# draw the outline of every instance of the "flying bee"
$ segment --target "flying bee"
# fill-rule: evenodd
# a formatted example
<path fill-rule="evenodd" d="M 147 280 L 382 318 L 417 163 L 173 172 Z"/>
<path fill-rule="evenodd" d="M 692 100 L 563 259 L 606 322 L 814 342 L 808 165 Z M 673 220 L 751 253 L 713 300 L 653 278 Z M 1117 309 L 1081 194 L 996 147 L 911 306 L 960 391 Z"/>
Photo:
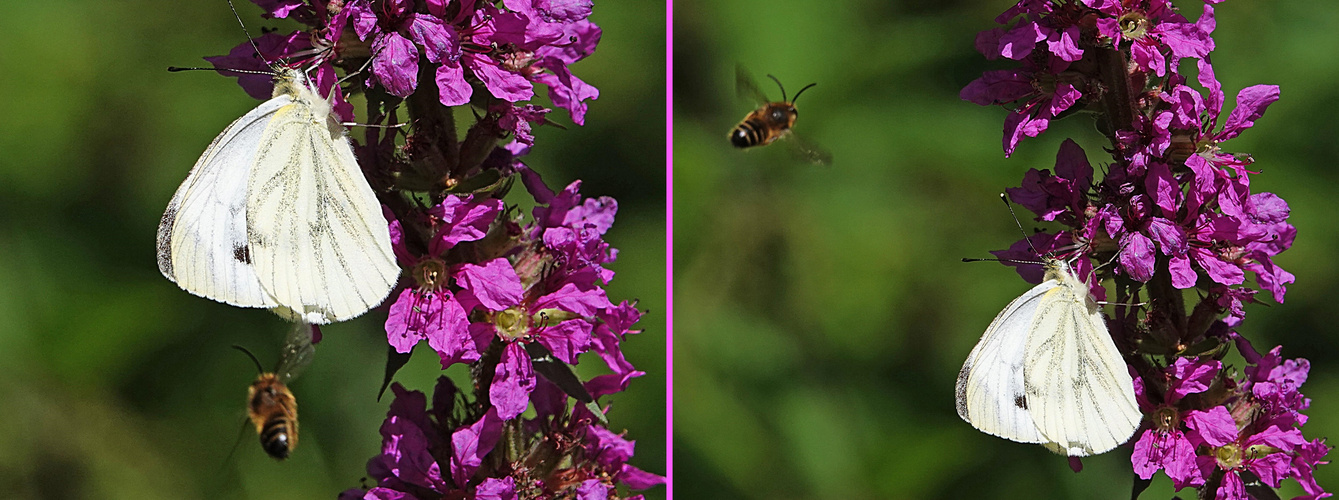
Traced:
<path fill-rule="evenodd" d="M 232 346 L 248 355 L 256 365 L 259 375 L 248 389 L 247 408 L 249 418 L 256 428 L 263 450 L 273 458 L 282 460 L 288 457 L 298 443 L 298 423 L 297 404 L 294 396 L 287 386 L 312 360 L 315 348 L 312 343 L 313 326 L 301 321 L 293 326 L 286 338 L 280 360 L 274 372 L 265 372 L 259 361 L 251 352 L 240 346 Z"/>
<path fill-rule="evenodd" d="M 823 165 L 829 164 L 832 158 L 829 153 L 797 138 L 792 129 L 798 116 L 797 110 L 794 103 L 804 91 L 816 85 L 812 83 L 804 87 L 792 98 L 788 99 L 784 87 L 776 77 L 770 74 L 766 75 L 776 82 L 782 93 L 782 101 L 770 101 L 741 65 L 736 67 L 736 82 L 737 92 L 741 97 L 757 103 L 761 106 L 747 114 L 741 122 L 732 129 L 728 136 L 732 145 L 742 149 L 770 144 L 776 140 L 785 138 L 791 151 L 798 157 L 812 163 Z"/>

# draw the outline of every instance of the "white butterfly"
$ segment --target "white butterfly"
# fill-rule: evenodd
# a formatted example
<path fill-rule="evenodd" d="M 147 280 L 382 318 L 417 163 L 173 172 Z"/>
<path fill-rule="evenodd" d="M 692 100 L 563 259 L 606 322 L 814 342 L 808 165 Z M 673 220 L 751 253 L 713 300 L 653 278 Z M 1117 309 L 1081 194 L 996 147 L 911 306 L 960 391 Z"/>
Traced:
<path fill-rule="evenodd" d="M 157 235 L 158 264 L 162 274 L 190 293 L 241 307 L 265 307 L 290 320 L 321 324 L 350 319 L 381 303 L 398 280 L 400 271 L 392 251 L 388 226 L 377 199 L 357 163 L 343 125 L 303 72 L 287 68 L 276 71 L 273 97 L 228 126 L 205 151 L 176 192 L 162 218 Z"/>
<path fill-rule="evenodd" d="M 1054 259 L 1045 259 L 1045 281 L 1018 297 L 996 316 L 963 365 L 956 383 L 956 403 L 959 416 L 982 432 L 1019 442 L 1038 443 L 1057 453 L 1072 456 L 1086 456 L 1104 453 L 1127 441 L 1140 424 L 1141 415 L 1135 400 L 1132 378 L 1105 325 L 1104 319 L 1086 284 L 1074 275 L 1067 263 Z"/>

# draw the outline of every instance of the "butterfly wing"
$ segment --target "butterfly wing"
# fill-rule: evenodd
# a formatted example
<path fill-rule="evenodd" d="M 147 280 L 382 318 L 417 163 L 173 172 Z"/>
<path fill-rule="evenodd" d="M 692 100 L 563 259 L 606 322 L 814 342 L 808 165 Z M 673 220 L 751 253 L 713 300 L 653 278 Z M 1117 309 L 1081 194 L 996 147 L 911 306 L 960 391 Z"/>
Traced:
<path fill-rule="evenodd" d="M 248 235 L 254 266 L 261 285 L 282 306 L 275 311 L 282 316 L 318 324 L 350 319 L 381 303 L 398 280 L 399 269 L 391 249 L 388 226 L 380 210 L 380 205 L 358 166 L 350 144 L 341 127 L 335 130 L 327 126 L 328 109 L 316 94 L 305 87 L 298 90 L 293 103 L 276 111 L 261 139 L 250 180 L 246 205 Z"/>
<path fill-rule="evenodd" d="M 277 111 L 293 101 L 288 95 L 281 95 L 264 103 L 232 123 L 210 144 L 174 195 L 161 220 L 157 236 L 157 257 L 160 270 L 164 276 L 193 294 L 241 307 L 273 307 L 277 303 L 262 288 L 252 267 L 246 228 L 246 191 L 255 151 L 268 123 Z"/>
<path fill-rule="evenodd" d="M 1099 309 L 1088 297 L 1088 287 L 1068 273 L 1062 277 L 1061 284 L 1041 297 L 1027 343 L 1023 372 L 1033 420 L 1052 451 L 1072 456 L 1086 456 L 1104 453 L 1127 441 L 1138 427 L 1142 417 L 1135 400 L 1132 381 L 1123 358 L 1111 338 Z"/>
<path fill-rule="evenodd" d="M 956 385 L 956 403 L 959 416 L 983 432 L 1015 441 L 1029 443 L 1041 443 L 1046 441 L 1035 425 L 1029 411 L 1031 403 L 1026 394 L 1024 380 L 1024 352 L 1030 326 L 1043 296 L 1058 286 L 1057 282 L 1049 280 L 1036 286 L 1013 301 L 996 316 L 962 367 Z"/>

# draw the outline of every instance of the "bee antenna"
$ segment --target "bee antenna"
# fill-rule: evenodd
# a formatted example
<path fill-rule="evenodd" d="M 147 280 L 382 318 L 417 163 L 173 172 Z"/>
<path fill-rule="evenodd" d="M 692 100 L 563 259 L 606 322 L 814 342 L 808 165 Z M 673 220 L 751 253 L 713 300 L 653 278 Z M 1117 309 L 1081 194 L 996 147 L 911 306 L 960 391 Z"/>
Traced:
<path fill-rule="evenodd" d="M 780 88 L 783 95 L 782 102 L 789 102 L 786 97 L 786 92 L 783 85 L 781 83 L 776 77 L 768 73 L 767 76 L 776 82 Z"/>
<path fill-rule="evenodd" d="M 232 347 L 246 354 L 253 361 L 256 366 L 259 373 L 264 373 L 264 369 L 262 368 L 261 364 L 255 356 L 250 351 L 243 347 L 235 344 L 230 347 Z"/>
<path fill-rule="evenodd" d="M 816 86 L 816 83 L 811 83 L 800 90 L 793 99 L 789 102 L 793 105 L 795 101 L 797 101 L 799 96 L 806 90 L 812 87 Z"/>

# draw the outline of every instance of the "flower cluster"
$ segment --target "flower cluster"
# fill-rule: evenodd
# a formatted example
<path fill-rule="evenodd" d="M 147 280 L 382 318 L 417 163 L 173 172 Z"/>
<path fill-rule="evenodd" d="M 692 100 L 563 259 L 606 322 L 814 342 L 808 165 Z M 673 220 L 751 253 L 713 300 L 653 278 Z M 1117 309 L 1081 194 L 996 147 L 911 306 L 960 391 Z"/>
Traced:
<path fill-rule="evenodd" d="M 382 452 L 368 462 L 368 476 L 379 484 L 369 489 L 352 488 L 339 495 L 342 500 L 368 499 L 385 500 L 451 498 L 490 500 L 529 498 L 573 498 L 599 500 L 614 498 L 619 483 L 638 490 L 665 483 L 665 478 L 641 470 L 627 463 L 633 454 L 635 443 L 597 423 L 598 418 L 582 406 L 567 406 L 567 396 L 552 383 L 544 383 L 537 389 L 535 418 L 508 420 L 500 418 L 496 407 L 479 414 L 479 407 L 468 404 L 448 378 L 440 377 L 429 410 L 425 393 L 403 389 L 398 383 L 391 387 L 395 396 L 382 427 Z M 593 394 L 603 395 L 598 382 L 587 383 Z M 641 494 L 628 499 L 642 499 Z"/>
<path fill-rule="evenodd" d="M 1286 477 L 1297 480 L 1308 495 L 1301 498 L 1320 498 L 1330 496 L 1315 481 L 1313 471 L 1330 449 L 1321 440 L 1307 441 L 1299 428 L 1308 418 L 1301 413 L 1311 402 L 1297 390 L 1306 378 L 1310 364 L 1304 359 L 1282 360 L 1279 346 L 1261 357 L 1244 338 L 1236 336 L 1236 344 L 1249 363 L 1242 379 L 1235 379 L 1224 373 L 1222 363 L 1216 360 L 1179 357 L 1169 366 L 1155 373 L 1152 384 L 1144 378 L 1135 379 L 1136 395 L 1142 410 L 1150 416 L 1151 427 L 1141 433 L 1133 447 L 1132 461 L 1134 472 L 1146 481 L 1162 469 L 1178 489 L 1188 486 L 1199 487 L 1216 492 L 1214 498 L 1247 498 L 1246 484 L 1258 483 L 1277 488 Z"/>
<path fill-rule="evenodd" d="M 1220 121 L 1226 99 L 1211 62 L 1215 1 L 1206 1 L 1196 20 L 1188 20 L 1167 0 L 1023 0 L 995 19 L 1002 27 L 980 33 L 975 45 L 987 58 L 1020 60 L 1018 68 L 987 72 L 961 90 L 961 98 L 982 105 L 1001 105 L 1010 110 L 1004 125 L 1004 152 L 1009 157 L 1024 137 L 1037 137 L 1056 119 L 1084 111 L 1095 115 L 1111 156 L 1099 179 L 1083 148 L 1071 139 L 1061 145 L 1053 170 L 1029 169 L 1020 186 L 1007 190 L 1010 199 L 1034 212 L 1037 220 L 1062 224 L 1066 230 L 1032 235 L 995 255 L 1008 260 L 1031 283 L 1041 282 L 1039 266 L 1016 263 L 1036 259 L 1031 250 L 1068 256 L 1080 276 L 1098 276 L 1089 282 L 1094 296 L 1105 300 L 1110 277 L 1119 304 L 1143 304 L 1140 309 L 1126 307 L 1109 323 L 1117 344 L 1127 349 L 1141 406 L 1152 425 L 1138 438 L 1132 462 L 1141 479 L 1161 469 L 1180 487 L 1217 488 L 1220 498 L 1244 498 L 1244 485 L 1255 480 L 1275 488 L 1283 477 L 1297 478 L 1311 495 L 1326 495 L 1310 477 L 1329 447 L 1301 438 L 1306 400 L 1295 390 L 1306 374 L 1306 360 L 1279 361 L 1278 349 L 1260 357 L 1233 331 L 1245 318 L 1245 307 L 1263 290 L 1280 304 L 1295 277 L 1275 264 L 1272 257 L 1291 247 L 1297 230 L 1287 222 L 1290 206 L 1276 194 L 1250 191 L 1253 157 L 1223 151 L 1223 144 L 1253 126 L 1280 95 L 1277 85 L 1256 85 L 1238 92 L 1234 109 Z M 1228 377 L 1220 361 L 1234 341 L 1250 363 L 1245 380 Z M 1199 301 L 1187 312 L 1185 289 L 1199 289 Z M 1194 65 L 1193 82 L 1179 71 L 1183 64 Z"/>
<path fill-rule="evenodd" d="M 514 104 L 532 99 L 536 82 L 545 86 L 552 104 L 567 110 L 574 124 L 584 124 L 588 101 L 599 98 L 599 90 L 572 74 L 568 66 L 594 53 L 603 31 L 588 19 L 592 11 L 592 0 L 507 0 L 500 7 L 491 2 L 432 0 L 254 0 L 271 18 L 291 18 L 310 28 L 285 34 L 269 32 L 251 42 L 240 43 L 228 55 L 205 58 L 225 74 L 234 75 L 249 94 L 261 100 L 270 97 L 272 85 L 266 75 L 226 71 L 230 69 L 266 71 L 270 63 L 299 61 L 317 76 L 316 83 L 322 92 L 332 88 L 335 109 L 348 121 L 354 114 L 335 82 L 335 66 L 354 72 L 370 64 L 370 75 L 363 83 L 396 98 L 407 98 L 418 90 L 420 77 L 432 79 L 430 93 L 445 107 L 484 102 L 492 122 L 524 144 L 531 144 L 530 124 L 544 122 L 542 107 Z M 482 87 L 483 97 L 476 95 L 476 87 Z"/>
<path fill-rule="evenodd" d="M 460 392 L 443 376 L 428 408 L 425 394 L 392 384 L 395 397 L 382 428 L 382 453 L 368 461 L 368 474 L 377 485 L 346 491 L 340 498 L 390 499 L 427 498 L 620 498 L 616 486 L 640 490 L 664 483 L 666 479 L 629 465 L 634 443 L 609 429 L 600 398 L 626 389 L 641 374 L 625 359 L 620 347 L 642 315 L 633 302 L 612 302 L 603 289 L 615 275 L 606 267 L 618 254 L 604 239 L 619 207 L 611 197 L 582 197 L 578 180 L 556 193 L 520 160 L 534 144 L 533 126 L 549 123 L 549 109 L 529 103 L 538 83 L 548 88 L 548 99 L 580 126 L 598 90 L 573 75 L 568 66 L 594 53 L 602 32 L 591 20 L 591 0 L 254 0 L 272 18 L 288 18 L 308 27 L 288 34 L 273 31 L 208 60 L 257 98 L 269 98 L 273 87 L 267 76 L 224 69 L 267 71 L 272 64 L 303 66 L 343 120 L 353 121 L 355 111 L 344 95 L 362 92 L 368 107 L 362 123 L 375 125 L 354 148 L 360 166 L 383 205 L 393 250 L 407 277 L 391 296 L 385 329 L 390 350 L 386 383 L 421 343 L 437 355 L 443 370 L 460 363 L 469 367 L 472 393 Z M 586 352 L 603 360 L 610 373 L 581 381 L 571 367 Z M 503 201 L 518 179 L 537 204 L 528 218 Z M 452 107 L 469 105 L 476 118 L 461 135 Z M 398 123 L 400 114 L 408 114 L 408 131 Z M 341 89 L 337 68 L 349 82 Z"/>

